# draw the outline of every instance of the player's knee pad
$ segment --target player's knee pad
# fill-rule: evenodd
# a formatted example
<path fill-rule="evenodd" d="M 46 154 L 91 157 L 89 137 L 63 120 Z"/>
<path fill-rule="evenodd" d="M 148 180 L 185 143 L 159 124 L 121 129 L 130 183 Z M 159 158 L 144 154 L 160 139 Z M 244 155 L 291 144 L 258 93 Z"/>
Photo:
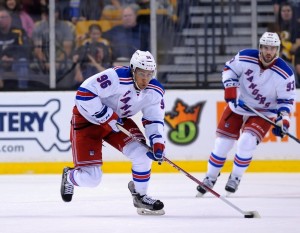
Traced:
<path fill-rule="evenodd" d="M 215 141 L 214 150 L 213 148 L 213 153 L 219 157 L 225 158 L 230 150 L 231 150 L 236 140 L 223 137 L 217 137 Z"/>
<path fill-rule="evenodd" d="M 237 147 L 237 153 L 239 156 L 240 157 L 245 157 L 247 158 L 252 157 L 253 154 L 257 146 L 257 140 L 256 136 L 252 135 L 251 133 L 245 132 L 244 134 L 243 132 L 238 140 Z"/>
<path fill-rule="evenodd" d="M 81 167 L 81 175 L 83 179 L 84 177 L 85 182 L 87 187 L 95 187 L 99 185 L 101 181 L 102 177 L 102 171 L 100 167 L 98 166 L 89 166 L 85 167 Z"/>
<path fill-rule="evenodd" d="M 126 145 L 123 150 L 124 155 L 125 155 L 132 161 L 133 167 L 136 170 L 150 170 L 152 162 L 152 160 L 148 158 L 149 157 L 145 154 L 149 151 L 146 148 L 137 142 L 133 142 Z"/>

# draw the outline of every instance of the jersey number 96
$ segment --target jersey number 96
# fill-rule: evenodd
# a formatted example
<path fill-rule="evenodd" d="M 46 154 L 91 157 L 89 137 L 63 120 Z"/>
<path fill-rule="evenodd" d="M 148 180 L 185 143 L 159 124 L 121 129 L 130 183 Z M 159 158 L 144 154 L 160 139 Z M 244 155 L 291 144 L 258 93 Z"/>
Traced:
<path fill-rule="evenodd" d="M 107 87 L 111 85 L 111 81 L 108 80 L 108 76 L 106 75 L 102 75 L 101 77 L 97 78 L 97 82 L 101 83 L 100 84 L 100 87 L 104 89 Z"/>

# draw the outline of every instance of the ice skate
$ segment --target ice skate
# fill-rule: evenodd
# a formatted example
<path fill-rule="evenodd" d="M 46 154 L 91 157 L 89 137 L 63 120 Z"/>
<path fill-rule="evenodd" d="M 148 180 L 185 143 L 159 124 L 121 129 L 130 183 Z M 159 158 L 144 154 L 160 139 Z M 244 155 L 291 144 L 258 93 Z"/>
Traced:
<path fill-rule="evenodd" d="M 67 202 L 71 202 L 73 194 L 74 189 L 74 185 L 68 182 L 67 179 L 67 174 L 70 169 L 71 171 L 71 168 L 67 167 L 66 166 L 63 170 L 62 176 L 61 189 L 61 196 L 63 200 L 63 201 Z"/>
<path fill-rule="evenodd" d="M 154 199 L 146 195 L 141 195 L 135 191 L 134 182 L 132 181 L 130 181 L 128 185 L 128 187 L 132 195 L 133 199 L 133 203 L 134 205 L 137 209 L 137 213 L 141 215 L 164 215 L 165 213 L 164 209 L 163 211 L 164 204 L 159 200 Z"/>
<path fill-rule="evenodd" d="M 214 179 L 207 176 L 208 177 L 205 177 L 202 183 L 209 188 L 211 188 L 212 189 L 215 184 L 217 180 L 218 179 Z M 204 186 L 198 185 L 197 188 L 198 194 L 197 192 L 196 197 L 202 197 L 207 191 Z"/>
<path fill-rule="evenodd" d="M 232 173 L 229 177 L 229 178 L 225 187 L 225 189 L 227 192 L 227 196 L 229 196 L 231 194 L 236 192 L 237 190 L 241 179 L 238 177 L 232 175 Z"/>

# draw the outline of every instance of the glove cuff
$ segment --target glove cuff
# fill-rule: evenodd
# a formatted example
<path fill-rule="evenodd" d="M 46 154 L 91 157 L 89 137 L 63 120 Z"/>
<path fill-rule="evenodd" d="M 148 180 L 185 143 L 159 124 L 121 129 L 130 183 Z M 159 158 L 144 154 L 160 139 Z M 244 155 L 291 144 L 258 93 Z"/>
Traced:
<path fill-rule="evenodd" d="M 285 111 L 281 111 L 278 115 L 282 117 L 282 124 L 287 128 L 289 128 L 290 124 L 290 120 L 289 113 Z"/>
<path fill-rule="evenodd" d="M 102 109 L 94 115 L 99 123 L 102 124 L 107 122 L 111 120 L 110 118 L 112 117 L 114 113 L 112 109 L 111 108 L 104 105 L 103 105 Z"/>
<path fill-rule="evenodd" d="M 284 117 L 283 116 L 282 122 L 283 126 L 286 126 L 284 127 L 289 128 L 290 124 L 290 123 L 289 119 L 287 119 Z M 288 117 L 287 116 L 287 118 L 288 118 Z"/>
<path fill-rule="evenodd" d="M 156 143 L 153 145 L 153 149 L 154 153 L 159 150 L 162 152 L 163 152 L 165 147 L 164 144 L 160 143 Z"/>
<path fill-rule="evenodd" d="M 160 143 L 163 144 L 164 142 L 164 140 L 162 136 L 161 135 L 153 134 L 149 136 L 150 146 L 152 146 L 156 143 Z"/>
<path fill-rule="evenodd" d="M 225 87 L 224 98 L 225 100 L 234 99 L 238 98 L 237 97 L 237 87 L 227 87 L 226 89 Z"/>

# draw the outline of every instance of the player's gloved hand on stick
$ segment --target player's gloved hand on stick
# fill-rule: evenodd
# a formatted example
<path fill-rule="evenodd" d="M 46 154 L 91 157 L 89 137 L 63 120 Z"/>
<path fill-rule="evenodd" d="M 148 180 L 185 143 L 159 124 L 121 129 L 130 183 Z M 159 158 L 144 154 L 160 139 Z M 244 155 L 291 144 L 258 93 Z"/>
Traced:
<path fill-rule="evenodd" d="M 237 87 L 226 87 L 225 90 L 224 94 L 224 98 L 227 103 L 232 102 L 236 108 L 237 106 Z"/>
<path fill-rule="evenodd" d="M 156 144 L 153 144 L 152 148 L 152 152 L 147 152 L 147 156 L 151 159 L 155 161 L 158 161 L 159 163 L 163 162 L 163 158 L 164 152 L 165 147 L 164 144 L 158 143 L 154 143 Z"/>
<path fill-rule="evenodd" d="M 240 99 L 237 100 L 237 105 L 242 108 L 248 111 L 251 111 L 251 109 L 250 109 L 246 106 L 244 101 Z"/>
<path fill-rule="evenodd" d="M 115 132 L 119 132 L 120 131 L 116 125 L 118 123 L 122 125 L 123 125 L 122 119 L 120 118 L 119 117 L 111 108 L 104 105 L 103 106 L 100 112 L 97 112 L 94 116 L 98 119 L 99 123 L 107 126 L 111 128 L 111 130 Z"/>
<path fill-rule="evenodd" d="M 118 133 L 116 132 L 120 132 L 119 127 L 118 129 L 117 124 L 123 125 L 123 123 L 122 119 L 117 116 L 118 117 L 116 121 L 116 119 L 112 119 L 112 120 L 108 122 L 109 125 L 112 129 L 112 131 Z M 114 113 L 115 114 L 117 115 L 118 114 Z"/>
<path fill-rule="evenodd" d="M 281 111 L 283 112 L 279 112 L 277 118 L 275 120 L 275 124 L 278 126 L 276 126 L 272 129 L 272 133 L 276 136 L 278 136 L 282 138 L 288 130 L 288 129 L 290 125 L 289 121 L 290 123 L 289 114 L 285 111 Z"/>

